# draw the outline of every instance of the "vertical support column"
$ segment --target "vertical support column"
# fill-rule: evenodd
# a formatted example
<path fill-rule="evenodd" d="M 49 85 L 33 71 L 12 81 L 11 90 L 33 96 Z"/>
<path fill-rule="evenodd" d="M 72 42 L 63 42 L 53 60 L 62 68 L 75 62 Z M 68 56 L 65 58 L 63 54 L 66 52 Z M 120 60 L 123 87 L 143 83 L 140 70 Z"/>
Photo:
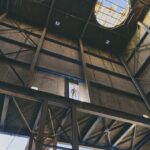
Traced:
<path fill-rule="evenodd" d="M 145 93 L 142 88 L 136 80 L 132 74 L 129 68 L 123 59 L 124 58 L 120 58 L 120 60 L 124 67 L 131 79 L 135 87 L 139 93 L 141 97 L 142 98 L 144 103 L 145 103 L 145 105 L 149 112 L 150 110 L 150 105 L 147 98 Z"/>
<path fill-rule="evenodd" d="M 25 150 L 35 150 L 35 143 L 34 138 L 34 134 L 32 134 L 31 133 L 30 138 L 29 142 L 28 142 Z M 38 126 L 41 115 L 42 106 L 41 106 L 38 113 L 33 127 L 33 131 L 36 131 L 38 128 Z"/>
<path fill-rule="evenodd" d="M 32 147 L 35 147 L 34 139 L 34 135 L 32 133 L 29 140 L 29 144 L 28 142 L 27 146 L 25 150 L 29 150 L 36 149 Z"/>
<path fill-rule="evenodd" d="M 83 70 L 83 74 L 85 82 L 85 88 L 88 101 L 91 102 L 90 99 L 90 85 L 88 84 L 90 84 L 88 80 L 87 73 L 87 69 L 85 57 L 84 53 L 84 49 L 82 40 L 79 40 L 79 44 L 81 56 Z"/>
<path fill-rule="evenodd" d="M 91 102 L 90 97 L 90 89 L 89 82 L 87 76 L 87 69 L 84 53 L 84 49 L 82 40 L 84 36 L 88 26 L 92 17 L 95 7 L 95 6 L 97 2 L 97 0 L 93 0 L 92 8 L 89 15 L 83 28 L 81 34 L 79 38 L 79 44 L 81 55 L 82 64 L 83 68 L 83 72 L 85 83 L 85 88 L 87 100 L 89 102 Z"/>
<path fill-rule="evenodd" d="M 43 145 L 42 145 L 44 141 L 43 137 L 44 129 L 46 121 L 46 119 L 48 111 L 48 100 L 44 100 L 42 104 L 41 112 L 41 116 L 40 117 L 38 131 L 36 141 L 36 150 L 42 150 Z"/>
<path fill-rule="evenodd" d="M 56 146 L 57 148 L 57 139 L 56 135 L 55 130 L 53 119 L 51 110 L 49 108 L 48 110 L 49 117 L 50 121 L 50 125 L 52 126 L 52 129 L 54 137 L 52 141 L 53 143 L 53 147 L 54 145 L 53 150 L 57 150 Z M 44 150 L 49 150 L 49 148 L 48 148 Z"/>
<path fill-rule="evenodd" d="M 76 108 L 74 105 L 72 108 L 72 149 L 75 150 L 79 150 L 79 144 L 78 129 L 77 122 L 77 118 L 76 114 L 77 114 Z"/>
<path fill-rule="evenodd" d="M 1 115 L 0 123 L 0 127 L 3 131 L 5 124 L 6 118 L 9 104 L 10 98 L 10 96 L 6 95 L 4 97 L 3 107 Z"/>
<path fill-rule="evenodd" d="M 93 14 L 94 10 L 95 10 L 95 6 L 97 2 L 97 0 L 93 0 L 93 3 L 92 10 L 91 10 L 86 22 L 84 26 L 79 39 L 82 39 L 83 38 L 89 24 Z"/>
<path fill-rule="evenodd" d="M 30 67 L 27 79 L 27 84 L 26 84 L 29 88 L 31 86 L 31 82 L 33 78 L 34 70 L 38 60 L 41 48 L 42 48 L 44 41 L 44 39 L 47 33 L 49 22 L 53 7 L 54 3 L 54 0 L 52 0 L 48 14 L 48 15 L 45 26 L 44 28 L 40 39 L 38 45 L 34 56 Z"/>
<path fill-rule="evenodd" d="M 46 36 L 47 28 L 44 27 L 44 29 L 41 37 L 39 41 L 39 44 L 38 45 L 34 56 L 29 70 L 27 82 L 27 86 L 29 86 L 30 88 L 31 84 L 30 86 L 33 76 L 35 67 L 39 57 L 40 51 L 42 47 L 44 40 L 45 34 Z"/>

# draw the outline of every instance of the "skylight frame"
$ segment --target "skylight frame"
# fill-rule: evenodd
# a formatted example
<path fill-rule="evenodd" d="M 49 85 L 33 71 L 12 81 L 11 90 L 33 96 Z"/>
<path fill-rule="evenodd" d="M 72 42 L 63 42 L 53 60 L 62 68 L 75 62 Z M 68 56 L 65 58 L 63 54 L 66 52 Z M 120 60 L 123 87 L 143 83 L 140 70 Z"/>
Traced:
<path fill-rule="evenodd" d="M 116 4 L 113 1 L 115 0 L 98 0 L 95 6 L 95 10 L 94 12 L 96 19 L 99 24 L 100 25 L 105 28 L 109 29 L 113 29 L 118 27 L 125 23 L 125 22 L 128 17 L 131 10 L 131 4 L 130 0 L 121 0 L 124 1 L 127 3 L 127 7 L 124 7 L 120 5 Z M 106 3 L 106 2 L 110 4 L 111 6 L 112 7 L 108 7 L 103 3 Z M 120 8 L 120 12 L 116 10 L 113 10 L 113 6 L 117 8 L 116 9 Z M 111 12 L 108 13 L 109 9 Z M 97 8 L 101 7 L 100 8 L 100 9 Z M 97 5 L 100 4 L 99 6 Z M 122 8 L 122 12 L 121 10 Z M 124 15 L 123 13 L 124 11 Z M 107 20 L 106 18 L 107 16 Z M 128 12 L 125 12 L 126 11 Z M 112 13 L 113 12 L 115 13 Z M 119 16 L 120 15 L 122 16 Z"/>

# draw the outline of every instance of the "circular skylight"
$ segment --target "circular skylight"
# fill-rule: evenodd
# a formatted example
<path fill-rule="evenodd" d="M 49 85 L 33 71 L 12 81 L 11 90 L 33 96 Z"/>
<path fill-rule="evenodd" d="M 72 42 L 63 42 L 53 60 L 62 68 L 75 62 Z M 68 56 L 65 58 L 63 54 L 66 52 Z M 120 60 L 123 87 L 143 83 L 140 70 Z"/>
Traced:
<path fill-rule="evenodd" d="M 118 26 L 122 24 L 126 19 L 129 13 L 130 8 L 130 4 L 129 0 L 98 0 L 95 7 L 95 13 L 96 19 L 100 25 L 101 25 L 108 28 L 113 28 Z"/>

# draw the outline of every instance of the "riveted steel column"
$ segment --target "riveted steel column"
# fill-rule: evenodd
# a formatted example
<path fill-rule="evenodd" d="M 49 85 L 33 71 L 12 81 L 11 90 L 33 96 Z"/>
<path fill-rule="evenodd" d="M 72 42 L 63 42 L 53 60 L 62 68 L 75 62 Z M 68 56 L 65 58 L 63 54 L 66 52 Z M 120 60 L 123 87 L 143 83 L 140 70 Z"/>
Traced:
<path fill-rule="evenodd" d="M 76 114 L 77 116 L 76 106 L 73 106 L 72 109 L 72 149 L 75 150 L 79 150 L 79 143 L 78 132 L 77 122 L 77 118 Z"/>

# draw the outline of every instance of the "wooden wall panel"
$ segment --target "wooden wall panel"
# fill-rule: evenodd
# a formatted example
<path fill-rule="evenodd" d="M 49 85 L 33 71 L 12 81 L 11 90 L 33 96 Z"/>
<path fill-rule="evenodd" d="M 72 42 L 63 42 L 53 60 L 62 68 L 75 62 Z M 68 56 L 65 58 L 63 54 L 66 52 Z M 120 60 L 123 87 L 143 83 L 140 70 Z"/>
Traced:
<path fill-rule="evenodd" d="M 38 72 L 36 72 L 34 78 L 34 80 L 32 82 L 32 86 L 38 87 L 40 91 L 43 91 L 56 94 L 59 95 L 64 96 L 64 91 L 65 93 L 64 89 L 65 87 L 64 82 L 64 78 L 62 77 L 57 76 L 44 73 Z"/>
<path fill-rule="evenodd" d="M 71 46 L 74 47 L 78 48 L 79 46 L 78 45 L 78 41 L 77 41 L 63 37 L 55 35 L 56 34 L 49 33 L 51 34 L 47 34 L 47 37 L 55 40 L 63 43 Z"/>
<path fill-rule="evenodd" d="M 0 80 L 6 82 L 18 85 L 23 86 L 22 82 L 20 81 L 14 72 L 11 68 L 10 65 L 6 64 L 7 63 L 0 62 Z M 28 70 L 26 68 L 14 65 L 12 65 L 13 67 L 19 75 L 24 82 L 26 81 L 27 74 Z"/>
<path fill-rule="evenodd" d="M 29 45 L 31 45 L 35 46 L 35 43 L 36 45 L 39 41 L 39 38 L 35 36 L 31 35 L 28 34 L 23 32 L 24 31 L 12 30 L 10 28 L 2 26 L 3 25 L 0 25 L 0 29 L 2 29 L 2 31 L 0 33 L 1 36 L 7 37 L 11 39 L 13 39 L 21 42 L 26 43 Z M 28 31 L 32 32 L 32 29 L 28 30 Z M 14 25 L 17 27 L 19 26 Z"/>
<path fill-rule="evenodd" d="M 2 49 L 3 53 L 10 53 L 15 52 L 20 49 L 20 47 L 16 45 L 12 44 L 2 41 L 0 41 L 1 51 Z"/>
<path fill-rule="evenodd" d="M 104 59 L 89 55 L 86 54 L 86 61 L 88 64 L 92 64 L 93 65 L 107 70 L 121 74 L 128 76 L 123 66 L 109 61 L 108 60 L 104 60 Z"/>
<path fill-rule="evenodd" d="M 84 45 L 84 49 L 85 51 L 94 53 L 96 55 L 103 57 L 112 59 L 118 62 L 119 62 L 119 61 L 116 56 L 109 53 L 110 52 L 102 51 L 101 49 L 97 49 L 93 47 L 86 45 Z"/>
<path fill-rule="evenodd" d="M 92 69 L 88 69 L 88 76 L 90 81 L 93 81 L 100 84 L 106 85 L 106 86 L 114 88 L 119 90 L 124 91 L 135 94 L 139 95 L 138 94 L 138 93 L 136 89 L 130 80 L 123 79 L 110 74 L 101 72 L 102 71 L 97 71 Z"/>
<path fill-rule="evenodd" d="M 62 73 L 82 78 L 81 67 L 79 65 L 62 60 L 45 54 L 41 53 L 39 58 L 38 65 L 38 66 L 52 70 Z M 110 75 L 110 74 L 99 71 L 92 69 L 88 69 L 89 71 L 88 72 L 89 80 L 94 81 L 101 84 L 101 83 L 107 86 L 116 88 L 117 89 L 121 89 L 121 90 L 130 92 L 131 91 L 136 94 L 138 94 L 137 93 L 130 81 L 113 76 Z M 119 71 L 122 72 L 121 69 L 124 71 L 124 69 L 121 65 L 113 63 L 110 63 L 109 61 L 93 56 L 87 55 L 86 53 L 87 63 L 90 63 L 95 66 L 100 67 L 104 69 L 110 70 L 110 71 L 119 73 Z M 23 61 L 30 64 L 33 57 L 34 52 L 33 51 L 29 52 L 31 51 L 20 54 L 18 59 L 17 60 Z M 62 46 L 54 44 L 56 45 L 54 46 L 48 46 L 47 49 L 48 47 L 50 51 L 56 49 L 55 53 L 56 52 L 62 53 L 61 52 L 61 50 Z M 65 50 L 64 46 L 62 52 L 63 50 L 67 53 L 70 54 L 71 50 L 73 52 L 77 52 L 76 50 L 68 49 Z M 120 69 L 117 68 L 121 67 L 120 68 Z M 52 42 L 47 42 L 50 43 Z M 114 68 L 115 66 L 115 70 Z"/>
<path fill-rule="evenodd" d="M 137 114 L 147 113 L 146 107 L 144 105 L 137 97 L 138 93 L 130 80 L 118 76 L 120 74 L 128 76 L 123 66 L 119 64 L 119 60 L 115 56 L 111 54 L 85 45 L 84 50 L 86 51 L 85 55 L 87 64 L 93 65 L 97 67 L 88 67 L 88 79 L 96 84 L 105 85 L 107 88 L 107 90 L 101 86 L 96 87 L 91 83 L 92 94 L 92 98 L 95 104 L 127 112 Z M 52 34 L 48 34 L 47 37 L 53 39 L 45 40 L 43 47 L 46 51 L 56 54 L 60 54 L 56 56 L 49 54 L 45 52 L 41 52 L 39 58 L 34 74 L 34 78 L 32 82 L 32 86 L 38 86 L 39 90 L 56 94 L 64 96 L 65 87 L 64 84 L 64 77 L 61 77 L 49 71 L 55 71 L 61 74 L 64 74 L 81 79 L 83 79 L 82 74 L 82 68 L 80 58 L 80 53 L 78 47 L 78 42 L 66 39 Z M 12 70 L 7 71 L 8 64 L 0 62 L 0 80 L 6 81 L 15 84 L 22 85 Z M 35 49 L 27 52 L 20 53 L 16 60 L 31 64 L 33 57 L 35 53 Z M 15 45 L 0 41 L 1 48 L 5 53 L 10 52 L 14 52 L 20 49 L 20 47 Z M 8 33 L 0 35 L 19 41 L 23 43 L 25 41 L 25 37 L 20 33 Z M 26 83 L 29 66 L 29 64 L 27 68 L 21 67 L 21 65 L 14 65 L 16 69 L 24 81 Z M 33 40 L 31 43 L 31 40 L 26 41 L 26 44 L 34 46 L 33 41 L 38 44 L 39 38 L 41 34 L 41 30 L 36 28 L 32 31 L 38 34 L 38 37 L 32 36 L 29 37 Z M 84 88 L 84 83 L 79 83 L 80 89 L 80 96 L 82 101 L 86 100 Z M 12 55 L 8 55 L 11 60 L 15 58 L 16 54 Z M 21 27 L 27 28 L 31 27 L 23 24 L 22 23 Z M 75 60 L 76 63 L 70 62 L 71 59 Z M 48 69 L 45 71 L 41 70 L 43 69 Z M 55 41 L 57 40 L 57 42 L 52 42 L 52 40 Z M 59 45 L 59 42 L 64 43 Z M 98 69 L 95 68 L 101 68 L 104 70 Z M 108 90 L 112 88 L 115 90 Z M 69 47 L 65 46 L 66 43 Z M 66 59 L 62 58 L 63 55 Z M 126 94 L 128 92 L 131 94 Z M 74 47 L 75 49 L 71 48 Z M 27 29 L 29 31 L 31 30 Z M 119 74 L 117 75 L 113 74 Z"/>
<path fill-rule="evenodd" d="M 94 77 L 95 78 L 91 80 L 93 81 L 104 84 L 104 85 L 108 86 L 112 86 L 111 79 L 110 81 L 110 76 L 108 74 L 98 71 L 91 70 L 92 74 L 93 72 Z"/>
<path fill-rule="evenodd" d="M 40 54 L 39 60 L 38 63 L 39 66 L 48 68 L 49 69 L 54 70 L 58 72 L 64 73 L 65 74 L 69 74 L 73 76 L 79 77 L 83 76 L 81 74 L 81 66 L 78 65 L 73 63 L 62 60 L 51 56 L 48 56 L 44 54 Z"/>
<path fill-rule="evenodd" d="M 121 90 L 129 92 L 133 93 L 138 94 L 136 89 L 131 81 L 119 78 L 118 78 L 114 76 L 110 76 L 111 82 L 112 82 L 112 86 L 116 88 L 117 89 L 123 89 Z"/>
<path fill-rule="evenodd" d="M 108 108 L 124 111 L 130 113 L 132 113 L 138 115 L 149 114 L 143 102 L 142 103 L 140 99 L 139 99 L 117 93 L 118 94 L 114 93 L 110 92 L 111 91 L 106 90 L 103 88 L 92 87 L 92 92 L 93 98 L 95 102 L 96 105 L 100 105 Z"/>
<path fill-rule="evenodd" d="M 66 47 L 62 45 L 59 45 L 53 42 L 47 41 L 45 41 L 43 47 L 44 49 L 48 49 L 47 50 L 61 55 L 73 58 L 74 59 L 79 60 L 80 59 L 79 56 L 79 52 L 78 51 L 71 48 Z"/>

